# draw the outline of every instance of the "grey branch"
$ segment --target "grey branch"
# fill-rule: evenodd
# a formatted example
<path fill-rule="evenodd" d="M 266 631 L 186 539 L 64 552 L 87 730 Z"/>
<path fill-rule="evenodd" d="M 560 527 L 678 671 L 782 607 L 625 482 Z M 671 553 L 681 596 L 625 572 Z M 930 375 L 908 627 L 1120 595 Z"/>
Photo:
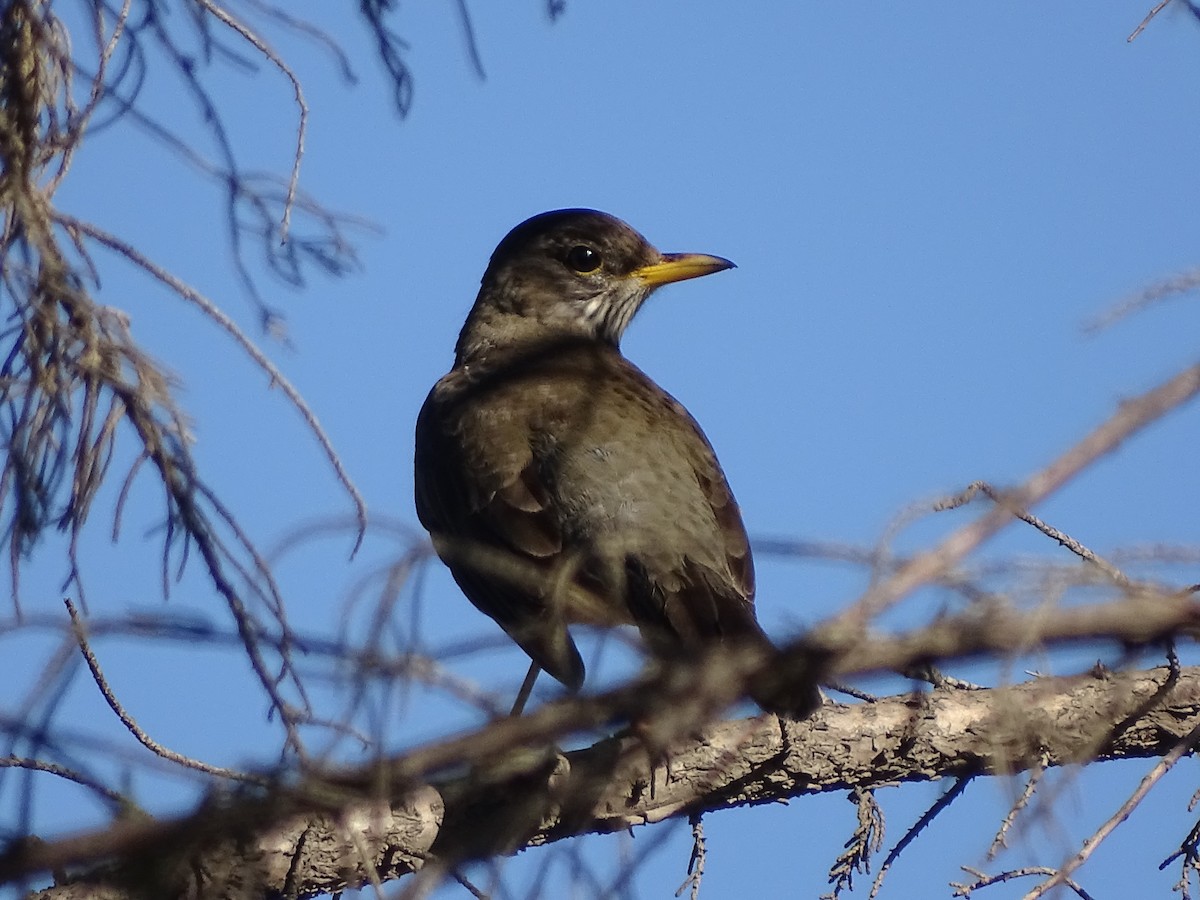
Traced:
<path fill-rule="evenodd" d="M 661 753 L 631 733 L 563 754 L 548 750 L 505 754 L 499 765 L 480 762 L 468 773 L 417 786 L 398 780 L 394 792 L 383 790 L 384 777 L 407 769 L 400 759 L 376 766 L 369 790 L 335 808 L 331 799 L 356 779 L 339 777 L 337 790 L 309 788 L 304 798 L 214 802 L 175 822 L 131 822 L 87 837 L 23 847 L 0 857 L 0 879 L 77 862 L 120 858 L 120 866 L 36 894 L 39 900 L 78 898 L 81 885 L 114 899 L 145 895 L 149 859 L 177 861 L 157 868 L 155 890 L 190 896 L 263 896 L 273 892 L 328 890 L 368 882 L 373 871 L 381 880 L 395 879 L 426 864 L 443 873 L 465 859 L 504 854 L 586 833 L 611 832 L 675 817 L 820 793 L 975 774 L 1004 776 L 1037 767 L 1168 754 L 1200 721 L 1200 668 L 1187 668 L 1174 680 L 1167 669 L 1038 679 L 1018 685 L 978 691 L 938 690 L 848 706 L 829 704 L 808 721 L 791 723 L 769 716 L 716 723 Z"/>

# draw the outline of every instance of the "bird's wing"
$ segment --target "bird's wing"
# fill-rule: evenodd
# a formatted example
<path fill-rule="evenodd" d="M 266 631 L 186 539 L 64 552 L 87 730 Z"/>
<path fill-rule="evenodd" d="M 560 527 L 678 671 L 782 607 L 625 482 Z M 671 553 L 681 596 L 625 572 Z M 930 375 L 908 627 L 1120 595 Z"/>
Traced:
<path fill-rule="evenodd" d="M 562 598 L 555 598 L 555 586 L 572 587 L 559 577 L 563 545 L 561 533 L 535 471 L 535 462 L 525 430 L 488 404 L 473 404 L 474 414 L 465 414 L 459 391 L 444 389 L 445 378 L 431 393 L 418 417 L 415 461 L 417 513 L 422 523 L 433 536 L 435 547 L 468 598 L 477 608 L 494 619 L 541 668 L 572 689 L 579 689 L 584 677 L 584 664 L 567 629 Z M 491 417 L 480 423 L 474 416 Z"/>
<path fill-rule="evenodd" d="M 712 450 L 704 438 L 707 453 L 699 464 L 694 466 L 697 481 L 713 512 L 729 572 L 732 578 L 730 585 L 748 606 L 753 604 L 755 592 L 755 575 L 749 541 L 737 503 Z"/>
<path fill-rule="evenodd" d="M 649 640 L 667 650 L 701 646 L 715 640 L 763 643 L 766 639 L 757 622 L 754 609 L 755 577 L 750 545 L 738 507 L 715 453 L 699 425 L 679 402 L 658 387 L 630 364 L 631 376 L 644 379 L 648 386 L 642 394 L 656 398 L 650 409 L 661 453 L 670 457 L 667 468 L 690 473 L 692 486 L 678 502 L 695 504 L 707 513 L 691 517 L 693 532 L 681 531 L 681 543 L 668 553 L 651 552 L 642 559 L 627 559 L 630 609 Z"/>

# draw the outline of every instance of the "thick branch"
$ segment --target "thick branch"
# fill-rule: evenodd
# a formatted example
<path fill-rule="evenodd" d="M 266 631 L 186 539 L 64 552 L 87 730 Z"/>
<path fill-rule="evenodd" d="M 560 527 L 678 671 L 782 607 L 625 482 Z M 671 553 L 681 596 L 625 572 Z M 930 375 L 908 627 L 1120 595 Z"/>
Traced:
<path fill-rule="evenodd" d="M 262 829 L 235 841 L 226 836 L 193 852 L 172 870 L 181 878 L 204 872 L 207 883 L 176 886 L 208 897 L 219 882 L 210 873 L 262 873 L 266 847 L 276 862 L 274 870 L 295 880 L 252 881 L 265 892 L 299 886 L 332 888 L 329 860 L 345 884 L 361 883 L 369 877 L 360 860 L 370 858 L 384 880 L 408 872 L 430 853 L 446 865 L 471 857 L 508 853 L 587 832 L 607 832 L 687 814 L 749 804 L 767 803 L 807 794 L 969 774 L 1009 774 L 1039 765 L 1164 755 L 1200 721 L 1200 668 L 1189 668 L 1171 680 L 1167 670 L 1040 679 L 1016 686 L 978 691 L 939 690 L 850 706 L 829 705 L 805 722 L 782 722 L 771 716 L 713 724 L 665 754 L 651 753 L 642 739 L 631 732 L 564 755 L 549 753 L 508 754 L 503 762 L 407 794 L 408 825 L 385 838 L 379 829 L 370 831 L 371 853 L 359 852 L 343 823 L 354 816 L 289 814 L 287 829 L 265 816 L 266 804 L 234 805 L 214 814 L 211 807 L 181 821 L 124 827 L 125 839 L 108 850 L 125 856 L 120 877 L 104 876 L 109 897 L 132 897 L 145 888 L 145 859 L 163 857 L 165 834 L 222 834 L 224 822 L 264 822 Z M 79 845 L 63 842 L 9 852 L 0 863 L 0 875 L 43 870 L 78 858 Z M 44 900 L 75 897 L 65 885 L 38 894 Z M 328 848 L 321 871 L 310 852 L 316 844 Z M 395 773 L 405 768 L 399 760 L 386 763 L 376 771 Z M 651 755 L 670 764 L 651 765 Z"/>
<path fill-rule="evenodd" d="M 145 821 L 119 823 L 106 831 L 61 842 L 83 853 L 97 849 L 95 842 L 107 843 L 109 852 L 119 847 L 128 863 L 113 870 L 97 870 L 33 895 L 46 900 L 138 900 L 145 897 L 260 898 L 275 896 L 310 896 L 372 881 L 395 879 L 419 868 L 438 831 L 443 811 L 437 791 L 426 787 L 396 802 L 354 801 L 333 812 L 298 812 L 285 798 L 232 816 L 233 809 L 203 808 L 188 818 L 168 823 Z M 274 810 L 275 818 L 262 814 Z M 37 844 L 26 849 L 37 852 Z"/>

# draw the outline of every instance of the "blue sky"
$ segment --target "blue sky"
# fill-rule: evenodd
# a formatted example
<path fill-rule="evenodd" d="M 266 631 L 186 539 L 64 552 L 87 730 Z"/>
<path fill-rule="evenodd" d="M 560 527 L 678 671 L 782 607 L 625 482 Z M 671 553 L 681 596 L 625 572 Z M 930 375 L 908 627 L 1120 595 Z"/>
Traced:
<path fill-rule="evenodd" d="M 1199 317 L 1193 298 L 1175 299 L 1092 338 L 1080 326 L 1129 294 L 1197 265 L 1200 29 L 1172 5 L 1133 43 L 1125 42 L 1147 4 L 1100 4 L 1087 7 L 810 4 L 742 9 L 714 2 L 574 3 L 552 24 L 539 3 L 471 5 L 486 78 L 473 74 L 454 7 L 404 4 L 392 24 L 408 43 L 415 90 L 411 115 L 400 120 L 364 29 L 341 7 L 305 0 L 290 9 L 321 23 L 345 46 L 360 81 L 351 87 L 313 42 L 264 31 L 302 77 L 311 111 L 301 186 L 325 204 L 378 225 L 356 232 L 361 267 L 340 280 L 315 274 L 301 292 L 263 275 L 262 295 L 286 316 L 290 345 L 265 341 L 271 356 L 307 397 L 375 514 L 415 527 L 411 467 L 414 418 L 429 387 L 450 365 L 454 340 L 492 248 L 512 225 L 547 208 L 590 205 L 623 217 L 663 250 L 695 250 L 733 258 L 738 269 L 657 293 L 626 334 L 625 353 L 691 409 L 718 451 L 752 535 L 873 545 L 900 509 L 982 478 L 1011 485 L 1047 463 L 1127 398 L 1192 362 Z M 272 546 L 300 522 L 346 513 L 348 505 L 298 417 L 208 321 L 102 254 L 102 301 L 130 310 L 134 335 L 179 375 L 202 470 L 263 546 Z M 95 134 L 57 197 L 62 207 L 120 234 L 213 299 L 253 333 L 255 314 L 232 274 L 218 192 L 153 139 L 122 124 Z M 97 646 L 116 688 L 151 733 L 175 749 L 219 763 L 269 764 L 279 739 L 235 654 L 116 639 Z M 1127 444 L 1037 511 L 1100 553 L 1142 544 L 1197 544 L 1196 411 L 1185 409 Z M 835 795 L 708 817 L 709 862 L 702 897 L 816 895 L 854 820 L 851 804 Z M 960 863 L 978 864 L 1017 784 L 980 782 L 896 863 L 884 897 L 945 896 Z M 284 557 L 279 568 L 294 624 L 309 632 L 363 634 L 364 603 L 346 610 L 349 589 L 402 545 L 380 536 L 348 567 L 349 536 L 340 535 Z M 1188 828 L 1191 779 L 1178 772 L 1083 873 L 1100 896 L 1165 895 L 1177 874 L 1154 869 Z M 92 613 L 161 609 L 153 527 L 157 497 L 145 482 L 115 549 L 98 519 L 83 549 Z M 246 168 L 287 172 L 297 121 L 289 85 L 266 65 L 254 73 L 217 67 L 210 78 Z M 1066 775 L 1056 805 L 1033 824 L 1011 861 L 1056 864 L 1105 817 L 1151 765 L 1133 763 Z M 851 603 L 866 574 L 825 563 L 758 556 L 760 619 L 780 638 Z M 420 617 L 426 647 L 497 634 L 438 570 L 430 570 Z M 638 878 L 629 896 L 664 896 L 683 880 L 690 837 L 676 826 Z M 472 719 L 416 702 L 383 716 L 391 746 L 439 735 Z M 58 614 L 62 570 L 52 538 L 41 546 L 25 571 L 24 606 Z M 144 106 L 211 150 L 178 82 L 164 76 L 146 84 Z M 924 785 L 882 792 L 890 847 L 942 789 Z M 74 728 L 119 740 L 86 679 L 75 679 L 62 709 Z M 225 623 L 220 603 L 194 575 L 173 591 L 169 614 Z M 459 669 L 490 684 L 519 681 L 526 665 L 517 651 L 497 649 Z M 1030 532 L 1010 530 L 985 552 L 1067 558 Z M 177 809 L 190 794 L 129 765 L 155 809 Z M 43 634 L 7 656 L 25 685 L 55 642 Z M 961 513 L 905 531 L 898 546 L 916 550 L 966 517 Z M 625 837 L 587 840 L 583 856 L 602 870 L 617 863 Z M 537 850 L 506 865 L 516 896 L 541 861 Z M 52 828 L 82 821 L 44 802 L 35 813 Z M 1079 656 L 1038 660 L 1040 671 L 1069 672 Z M 904 611 L 913 622 L 942 600 L 931 595 Z M 5 821 L 17 800 L 13 780 L 0 785 Z M 633 853 L 656 841 L 660 828 L 638 832 Z"/>

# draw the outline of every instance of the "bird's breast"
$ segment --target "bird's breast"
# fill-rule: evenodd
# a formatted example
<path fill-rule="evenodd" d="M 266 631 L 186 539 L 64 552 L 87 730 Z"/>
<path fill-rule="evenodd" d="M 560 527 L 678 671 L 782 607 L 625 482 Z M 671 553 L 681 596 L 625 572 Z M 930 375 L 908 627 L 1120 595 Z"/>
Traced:
<path fill-rule="evenodd" d="M 617 554 L 623 547 L 654 548 L 665 566 L 674 565 L 685 555 L 695 555 L 697 547 L 712 548 L 715 566 L 724 548 L 710 490 L 715 482 L 726 498 L 728 490 L 707 440 L 683 406 L 615 351 L 604 348 L 582 348 L 569 353 L 548 354 L 499 370 L 446 384 L 446 410 L 470 458 L 467 462 L 483 500 L 515 478 L 529 478 L 544 491 L 550 514 L 567 542 L 601 543 Z"/>

